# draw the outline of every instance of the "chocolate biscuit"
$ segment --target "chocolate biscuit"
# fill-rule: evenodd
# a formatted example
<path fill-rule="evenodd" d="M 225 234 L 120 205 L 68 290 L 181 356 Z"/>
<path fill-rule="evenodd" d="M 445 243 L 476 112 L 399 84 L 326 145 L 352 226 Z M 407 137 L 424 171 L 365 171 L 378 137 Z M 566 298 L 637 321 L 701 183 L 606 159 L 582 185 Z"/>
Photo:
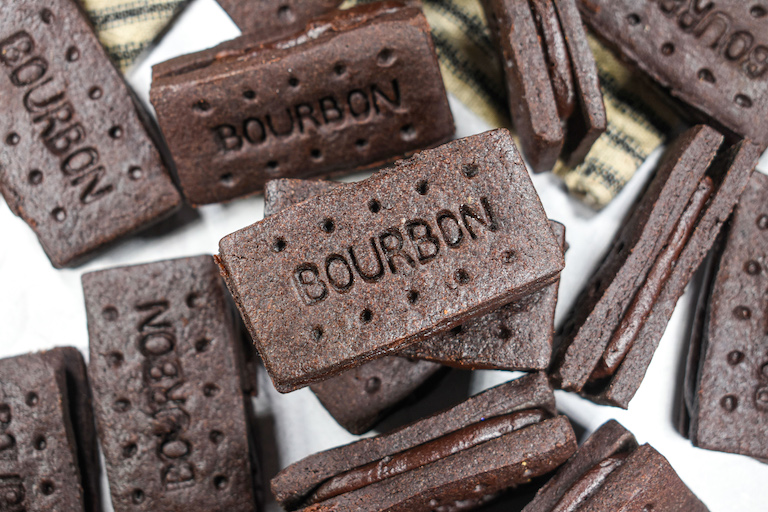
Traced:
<path fill-rule="evenodd" d="M 194 204 L 219 202 L 262 191 L 266 180 L 281 177 L 322 177 L 367 168 L 449 139 L 455 130 L 427 21 L 421 10 L 386 2 L 345 10 L 312 22 L 304 31 L 282 40 L 263 44 L 255 34 L 248 34 L 215 48 L 155 65 L 150 96 L 178 167 L 179 178 L 186 198 Z"/>
<path fill-rule="evenodd" d="M 233 312 L 228 303 L 226 289 L 211 256 L 207 255 L 93 272 L 83 276 L 90 342 L 89 372 L 94 393 L 96 417 L 115 511 L 204 509 L 256 511 L 254 484 L 255 453 L 248 426 L 251 403 L 244 390 L 248 386 L 241 367 L 241 348 Z"/>
<path fill-rule="evenodd" d="M 350 187 L 342 187 L 306 201 L 223 238 L 220 243 L 220 266 L 277 390 L 285 392 L 333 375 L 390 351 L 398 350 L 526 295 L 554 281 L 563 266 L 563 257 L 526 169 L 507 130 L 497 130 L 459 140 L 395 163 L 392 167 Z"/>
<path fill-rule="evenodd" d="M 399 354 L 407 357 L 427 360 L 462 369 L 539 370 L 546 369 L 550 361 L 559 282 L 557 281 L 527 296 L 470 321 L 445 333 L 436 335 L 401 350 Z M 265 216 L 314 196 L 345 185 L 339 182 L 283 179 L 268 182 L 265 191 Z M 561 247 L 565 248 L 565 226 L 554 221 L 549 221 Z"/>
<path fill-rule="evenodd" d="M 732 217 L 720 251 L 713 259 L 711 284 L 705 287 L 701 299 L 705 315 L 700 315 L 701 325 L 692 338 L 687 370 L 684 413 L 689 424 L 684 433 L 690 437 L 694 445 L 708 449 L 743 454 L 763 460 L 768 459 L 768 440 L 765 435 L 768 425 L 768 354 L 765 350 L 765 266 L 768 259 L 768 216 L 766 210 L 768 195 L 768 177 L 756 171 L 750 180 Z"/>
<path fill-rule="evenodd" d="M 718 152 L 722 137 L 711 128 L 696 127 L 684 134 L 669 152 L 653 180 L 618 234 L 611 250 L 585 289 L 560 337 L 561 343 L 553 368 L 553 376 L 562 388 L 577 391 L 595 401 L 626 408 L 640 385 L 676 304 L 686 285 L 712 246 L 719 230 L 732 210 L 759 158 L 759 148 L 746 140 Z"/>
<path fill-rule="evenodd" d="M 438 364 L 399 357 L 382 357 L 345 372 L 337 376 L 311 385 L 310 387 L 322 404 L 340 425 L 354 434 L 361 434 L 369 430 L 384 417 L 406 401 L 412 399 L 423 391 L 423 385 L 441 368 Z M 314 196 L 343 185 L 342 183 L 326 181 L 281 179 L 268 182 L 265 188 L 265 218 L 284 209 Z"/>
<path fill-rule="evenodd" d="M 533 501 L 527 505 L 523 512 L 559 512 L 581 510 L 600 512 L 611 512 L 619 510 L 658 510 L 704 512 L 709 510 L 688 488 L 663 456 L 648 444 L 638 445 L 633 435 L 614 420 L 610 420 L 593 433 L 578 450 L 538 492 Z"/>
<path fill-rule="evenodd" d="M 289 510 L 371 510 L 374 503 L 377 510 L 397 511 L 434 510 L 454 510 L 462 503 L 466 508 L 481 503 L 501 490 L 518 485 L 554 469 L 565 461 L 576 449 L 575 435 L 565 416 L 555 416 L 554 396 L 544 374 L 532 374 L 485 391 L 452 408 L 431 416 L 391 433 L 367 439 L 310 456 L 281 471 L 272 481 L 272 490 L 280 504 Z"/>
<path fill-rule="evenodd" d="M 606 115 L 598 80 L 596 67 L 574 0 L 482 0 L 482 4 L 505 74 L 511 115 L 526 158 L 535 172 L 550 171 L 563 152 L 569 164 L 576 165 L 582 161 L 596 139 L 606 128 Z"/>
<path fill-rule="evenodd" d="M 105 245 L 149 225 L 172 213 L 181 202 L 159 150 L 159 138 L 149 116 L 108 57 L 76 1 L 70 0 L 32 0 L 23 2 L 3 2 L 0 6 L 0 92 L 5 110 L 1 119 L 0 190 L 12 211 L 32 227 L 55 268 L 75 265 Z"/>
<path fill-rule="evenodd" d="M 331 11 L 339 6 L 344 0 L 216 0 L 229 15 L 237 26 L 245 33 L 252 33 L 263 40 L 267 40 L 301 30 L 312 19 Z"/>
<path fill-rule="evenodd" d="M 584 22 L 626 60 L 635 65 L 679 99 L 704 116 L 740 136 L 750 139 L 763 148 L 768 144 L 768 96 L 765 92 L 768 81 L 768 20 L 766 8 L 756 3 L 737 0 L 719 0 L 715 2 L 661 2 L 650 0 L 577 0 Z"/>
<path fill-rule="evenodd" d="M 29 510 L 59 510 L 93 512 L 101 512 L 99 475 L 100 465 L 85 365 L 81 354 L 75 348 L 57 348 L 50 351 L 19 356 L 0 360 L 0 480 L 0 510 L 11 512 L 23 512 Z"/>

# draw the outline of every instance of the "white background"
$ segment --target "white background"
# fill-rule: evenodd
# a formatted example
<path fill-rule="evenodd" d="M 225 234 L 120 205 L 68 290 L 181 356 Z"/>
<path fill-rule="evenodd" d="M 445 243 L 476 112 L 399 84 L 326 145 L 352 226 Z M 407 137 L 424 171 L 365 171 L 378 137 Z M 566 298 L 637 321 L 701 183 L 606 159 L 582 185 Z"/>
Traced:
<path fill-rule="evenodd" d="M 87 271 L 217 251 L 219 238 L 263 218 L 263 198 L 254 197 L 223 205 L 212 205 L 199 208 L 199 218 L 172 232 L 157 236 L 142 235 L 129 239 L 84 266 L 73 270 L 53 270 L 30 227 L 11 213 L 4 203 L 0 207 L 0 358 L 61 345 L 78 346 L 86 355 L 88 342 L 80 276 Z M 557 391 L 558 407 L 589 433 L 612 417 L 630 429 L 641 442 L 648 442 L 666 456 L 685 482 L 714 511 L 768 511 L 768 466 L 748 457 L 696 449 L 675 430 L 677 385 L 693 296 L 687 292 L 680 302 L 643 383 L 627 411 L 596 405 L 572 394 Z M 559 323 L 609 244 L 624 215 L 646 181 L 658 155 L 658 150 L 613 203 L 597 214 L 566 194 L 559 180 L 550 174 L 532 177 L 549 217 L 566 224 L 569 247 L 561 283 L 557 317 Z M 270 478 L 279 469 L 309 454 L 351 441 L 355 438 L 336 424 L 307 388 L 284 396 L 276 392 L 262 369 L 260 395 L 256 401 L 265 471 Z M 202 49 L 239 35 L 238 29 L 213 0 L 197 0 L 190 5 L 156 49 L 129 74 L 129 80 L 145 102 L 148 97 L 152 65 L 178 55 Z M 472 394 L 509 379 L 510 373 L 485 371 L 471 373 L 455 372 L 444 382 L 437 399 L 424 400 L 433 407 L 468 388 Z M 457 123 L 457 138 L 491 129 L 454 99 L 451 103 Z M 401 421 L 424 413 L 422 402 L 397 416 Z M 768 159 L 764 156 L 760 168 L 765 170 Z M 280 510 L 272 502 L 267 510 Z"/>

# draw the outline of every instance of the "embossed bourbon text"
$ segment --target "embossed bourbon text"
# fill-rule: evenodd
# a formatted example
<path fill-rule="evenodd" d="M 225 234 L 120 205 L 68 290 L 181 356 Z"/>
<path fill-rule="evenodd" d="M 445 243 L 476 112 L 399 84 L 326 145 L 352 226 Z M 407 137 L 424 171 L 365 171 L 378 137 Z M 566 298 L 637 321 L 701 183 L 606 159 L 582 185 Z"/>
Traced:
<path fill-rule="evenodd" d="M 317 304 L 327 298 L 331 289 L 337 293 L 346 293 L 358 282 L 377 282 L 388 274 L 409 273 L 430 262 L 446 251 L 458 249 L 478 238 L 482 232 L 492 233 L 498 230 L 498 219 L 495 215 L 488 198 L 482 197 L 479 206 L 463 204 L 455 211 L 444 209 L 437 212 L 431 219 L 412 219 L 405 222 L 404 228 L 390 227 L 369 238 L 366 244 L 348 246 L 328 256 L 321 263 L 305 262 L 295 267 L 292 280 L 299 297 L 307 305 Z"/>
<path fill-rule="evenodd" d="M 60 169 L 73 187 L 80 187 L 80 203 L 87 204 L 99 200 L 114 190 L 114 186 L 105 182 L 105 168 L 101 163 L 98 149 L 87 142 L 87 130 L 67 96 L 67 81 L 49 73 L 49 62 L 36 52 L 36 42 L 26 31 L 20 31 L 0 42 L 0 60 L 7 70 L 11 84 L 23 92 L 22 105 L 30 117 L 34 132 L 48 151 L 58 160 Z M 67 52 L 67 60 L 77 60 L 80 52 L 72 46 Z"/>
<path fill-rule="evenodd" d="M 744 23 L 727 12 L 717 8 L 717 2 L 712 0 L 653 0 L 666 16 L 675 18 L 677 26 L 683 31 L 691 34 L 703 45 L 713 50 L 730 65 L 738 66 L 740 72 L 751 79 L 761 79 L 768 69 L 768 46 L 759 42 L 757 37 L 765 37 L 765 32 L 753 33 Z"/>
<path fill-rule="evenodd" d="M 164 464 L 161 473 L 161 478 L 165 488 L 172 490 L 195 485 L 195 467 L 188 459 L 193 446 L 185 435 L 190 425 L 190 415 L 184 408 L 186 400 L 181 393 L 181 389 L 185 382 L 181 361 L 177 353 L 177 340 L 173 326 L 164 316 L 169 308 L 167 300 L 138 304 L 135 309 L 144 316 L 138 326 L 138 349 L 145 358 L 142 371 L 147 407 L 154 421 L 155 434 L 157 438 L 157 455 Z"/>
<path fill-rule="evenodd" d="M 247 117 L 237 124 L 222 124 L 213 128 L 213 134 L 221 150 L 225 152 L 239 150 L 245 146 L 255 146 L 276 139 L 288 138 L 314 130 L 338 130 L 347 128 L 352 124 L 374 122 L 377 116 L 383 116 L 390 112 L 403 112 L 408 110 L 402 103 L 399 83 L 396 78 L 385 84 L 372 84 L 367 87 L 338 92 L 280 108 L 275 108 L 263 114 Z"/>

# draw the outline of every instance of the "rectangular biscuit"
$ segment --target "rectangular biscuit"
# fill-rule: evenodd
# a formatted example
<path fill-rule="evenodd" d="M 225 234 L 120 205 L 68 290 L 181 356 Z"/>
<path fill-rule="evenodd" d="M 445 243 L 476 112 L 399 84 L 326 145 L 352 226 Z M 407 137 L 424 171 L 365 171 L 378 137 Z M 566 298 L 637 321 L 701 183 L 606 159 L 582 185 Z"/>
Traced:
<path fill-rule="evenodd" d="M 172 213 L 181 201 L 159 149 L 159 137 L 151 119 L 110 60 L 77 2 L 71 0 L 4 2 L 0 6 L 0 91 L 5 109 L 0 124 L 3 149 L 0 153 L 0 190 L 12 211 L 32 227 L 55 268 L 75 265 L 108 243 L 134 232 Z"/>
<path fill-rule="evenodd" d="M 304 507 L 325 488 L 347 472 L 369 467 L 373 463 L 381 464 L 384 480 L 342 493 L 313 505 L 310 510 L 365 510 L 373 502 L 381 510 L 422 510 L 449 509 L 459 502 L 476 503 L 501 490 L 552 470 L 567 459 L 575 449 L 575 440 L 566 417 L 555 417 L 554 396 L 544 374 L 535 373 L 482 392 L 453 407 L 392 432 L 312 455 L 282 470 L 272 481 L 272 490 L 280 504 L 289 510 Z M 465 444 L 457 436 L 465 429 L 492 424 L 505 416 L 527 416 L 533 419 L 498 435 L 474 438 Z M 422 453 L 417 458 L 424 456 L 426 451 L 426 457 L 419 466 L 403 473 L 400 464 L 403 455 Z M 457 439 L 461 449 L 453 449 Z M 436 451 L 447 454 L 435 458 Z M 392 461 L 391 473 L 388 465 Z"/>
<path fill-rule="evenodd" d="M 390 351 L 398 350 L 526 295 L 552 282 L 563 267 L 563 256 L 522 161 L 507 130 L 497 130 L 455 141 L 417 154 L 364 181 L 318 196 L 225 237 L 220 243 L 220 267 L 277 389 L 286 392 L 329 376 Z"/>
<path fill-rule="evenodd" d="M 687 401 L 684 411 L 690 423 L 684 434 L 689 436 L 694 445 L 713 450 L 744 454 L 765 461 L 768 457 L 768 440 L 765 435 L 768 424 L 768 355 L 765 350 L 765 315 L 764 300 L 766 275 L 765 264 L 768 251 L 766 200 L 768 196 L 768 177 L 755 171 L 731 218 L 723 246 L 714 259 L 711 286 L 705 286 L 702 301 L 706 308 L 706 316 L 701 316 L 702 326 L 691 340 L 692 357 L 688 361 L 689 386 L 686 391 Z"/>
<path fill-rule="evenodd" d="M 254 490 L 255 454 L 248 426 L 252 403 L 244 391 L 248 384 L 242 373 L 241 341 L 225 287 L 211 256 L 206 255 L 87 273 L 83 277 L 90 343 L 89 372 L 94 393 L 96 416 L 115 512 L 190 509 L 256 511 L 256 496 Z"/>
<path fill-rule="evenodd" d="M 611 249 L 587 284 L 558 337 L 560 345 L 551 371 L 554 379 L 562 389 L 580 391 L 584 388 L 631 303 L 677 224 L 698 184 L 717 152 L 723 137 L 710 127 L 697 126 L 680 136 L 668 151 L 655 175 L 618 232 Z"/>
<path fill-rule="evenodd" d="M 492 38 L 499 53 L 506 80 L 508 101 L 515 130 L 519 136 L 524 153 L 534 172 L 541 172 L 551 170 L 562 150 L 565 136 L 560 120 L 555 94 L 551 82 L 544 49 L 541 42 L 529 0 L 482 0 Z"/>
<path fill-rule="evenodd" d="M 394 3 L 380 3 L 349 9 L 315 21 L 302 32 L 277 42 L 263 43 L 256 34 L 248 34 L 213 49 L 180 57 L 155 66 L 150 96 L 178 168 L 179 179 L 186 197 L 193 205 L 219 202 L 262 191 L 266 180 L 281 177 L 318 177 L 354 171 L 392 160 L 410 152 L 446 141 L 455 131 L 427 20 L 420 10 Z"/>
<path fill-rule="evenodd" d="M 716 187 L 703 210 L 698 217 L 692 231 L 675 261 L 668 264 L 668 277 L 652 303 L 646 306 L 646 314 L 643 322 L 635 326 L 634 341 L 609 382 L 602 385 L 603 389 L 590 391 L 596 401 L 626 408 L 639 387 L 678 301 L 694 273 L 702 263 L 746 186 L 761 154 L 761 148 L 747 141 L 743 141 L 722 152 L 708 172 Z"/>
<path fill-rule="evenodd" d="M 453 367 L 467 369 L 542 370 L 548 367 L 551 355 L 554 330 L 554 317 L 558 294 L 559 280 L 521 299 L 503 306 L 494 311 L 469 321 L 447 332 L 433 336 L 399 351 L 400 356 L 431 361 Z M 277 211 L 341 186 L 351 186 L 336 182 L 326 181 L 281 179 L 269 181 L 265 189 L 265 217 Z M 565 226 L 555 221 L 549 221 L 561 247 L 565 250 Z"/>
<path fill-rule="evenodd" d="M 85 365 L 82 355 L 75 348 L 57 348 L 50 351 L 24 355 L 0 360 L 0 486 L 0 510 L 11 512 L 59 510 L 93 512 L 101 512 L 99 475 L 100 465 Z"/>
<path fill-rule="evenodd" d="M 284 35 L 303 29 L 306 24 L 314 18 L 331 11 L 341 5 L 342 0 L 216 0 L 229 15 L 237 26 L 245 33 L 254 33 L 263 40 L 268 40 L 275 36 Z"/>
<path fill-rule="evenodd" d="M 549 512 L 569 510 L 601 512 L 611 512 L 619 510 L 669 510 L 699 512 L 707 512 L 707 508 L 682 481 L 664 457 L 648 444 L 639 446 L 631 433 L 614 420 L 610 420 L 593 433 L 578 450 L 537 493 L 533 499 L 522 512 Z"/>
<path fill-rule="evenodd" d="M 588 43 L 585 30 L 575 0 L 553 0 L 555 5 L 568 50 L 576 95 L 578 112 L 570 116 L 567 122 L 564 150 L 567 165 L 574 167 L 583 162 L 594 143 L 607 128 L 607 117 L 598 75 L 596 62 Z"/>
<path fill-rule="evenodd" d="M 718 124 L 743 137 L 750 139 L 763 148 L 768 144 L 768 96 L 765 92 L 768 81 L 768 20 L 766 8 L 756 3 L 739 0 L 720 0 L 716 2 L 659 2 L 651 0 L 578 0 L 579 8 L 586 24 L 627 60 L 641 69 L 676 97 Z"/>
<path fill-rule="evenodd" d="M 520 136 L 523 153 L 535 172 L 551 171 L 561 154 L 571 166 L 582 162 L 595 141 L 607 128 L 606 114 L 597 74 L 597 68 L 574 0 L 483 0 L 482 3 L 493 39 L 505 73 L 510 109 L 515 129 Z"/>

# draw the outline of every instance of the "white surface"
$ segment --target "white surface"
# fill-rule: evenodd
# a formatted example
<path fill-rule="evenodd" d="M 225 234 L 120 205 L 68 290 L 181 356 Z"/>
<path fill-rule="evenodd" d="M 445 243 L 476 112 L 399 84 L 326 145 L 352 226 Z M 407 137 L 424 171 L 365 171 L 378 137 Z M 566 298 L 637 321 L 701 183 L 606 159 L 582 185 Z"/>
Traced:
<path fill-rule="evenodd" d="M 3 204 L 0 210 L 0 357 L 63 345 L 74 345 L 87 354 L 87 332 L 80 280 L 81 273 L 103 268 L 215 252 L 220 238 L 263 217 L 263 201 L 260 197 L 200 208 L 200 218 L 178 230 L 160 237 L 138 236 L 124 242 L 83 267 L 72 270 L 53 270 L 30 228 Z M 590 432 L 612 417 L 634 432 L 640 442 L 648 442 L 665 455 L 691 489 L 714 511 L 758 512 L 768 510 L 768 466 L 742 456 L 707 451 L 695 448 L 675 430 L 673 414 L 678 369 L 688 326 L 691 297 L 688 293 L 681 300 L 644 381 L 628 411 L 596 405 L 572 394 L 557 391 L 558 407 Z M 565 224 L 570 248 L 562 276 L 557 317 L 560 322 L 610 242 L 623 217 L 648 176 L 658 155 L 658 151 L 611 205 L 597 215 L 565 193 L 558 179 L 548 174 L 532 177 L 549 216 Z M 307 388 L 284 396 L 277 393 L 262 370 L 260 395 L 256 402 L 266 472 L 271 476 L 280 468 L 311 453 L 351 441 L 355 439 L 335 423 Z M 174 56 L 202 49 L 238 35 L 238 30 L 213 0 L 197 0 L 186 10 L 158 47 L 130 74 L 130 80 L 145 101 L 148 95 L 152 64 Z M 489 128 L 458 102 L 452 101 L 459 137 L 481 132 Z M 472 374 L 468 383 L 472 393 L 509 379 L 510 373 L 483 371 Z M 452 386 L 466 378 L 460 375 L 444 381 L 444 386 Z M 408 412 L 412 417 L 419 409 L 412 407 Z M 273 502 L 267 510 L 280 510 Z"/>

